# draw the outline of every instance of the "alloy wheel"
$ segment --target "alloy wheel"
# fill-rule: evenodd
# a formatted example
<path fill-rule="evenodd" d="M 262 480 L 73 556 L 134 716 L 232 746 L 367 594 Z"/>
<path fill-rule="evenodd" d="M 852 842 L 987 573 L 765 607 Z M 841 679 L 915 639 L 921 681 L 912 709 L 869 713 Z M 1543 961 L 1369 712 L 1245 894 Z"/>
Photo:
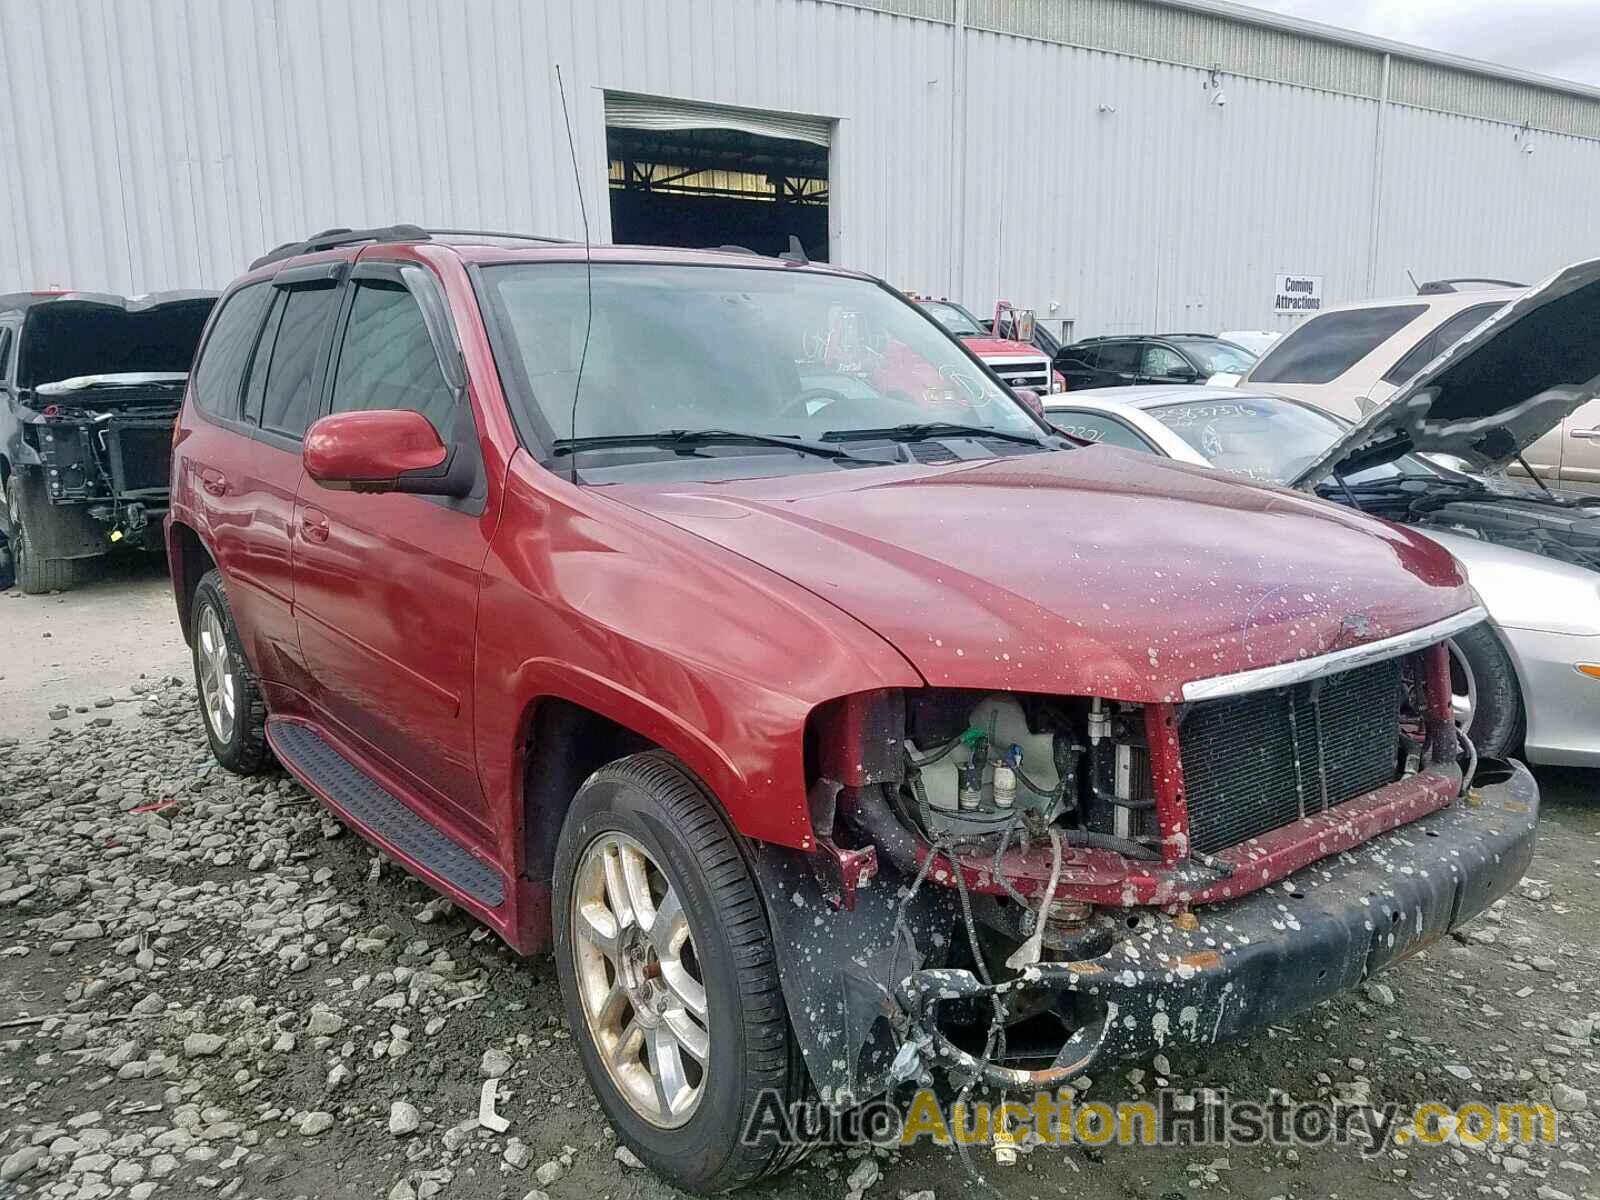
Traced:
<path fill-rule="evenodd" d="M 236 719 L 236 692 L 234 664 L 221 621 L 215 608 L 208 604 L 202 610 L 197 633 L 197 671 L 203 709 L 212 732 L 219 742 L 226 744 L 232 741 Z"/>
<path fill-rule="evenodd" d="M 617 1090 L 640 1116 L 657 1127 L 674 1128 L 688 1122 L 704 1095 L 710 1051 L 706 992 L 689 922 L 678 892 L 649 852 L 633 837 L 614 831 L 601 834 L 585 849 L 576 872 L 570 914 L 575 975 L 588 1033 Z"/>

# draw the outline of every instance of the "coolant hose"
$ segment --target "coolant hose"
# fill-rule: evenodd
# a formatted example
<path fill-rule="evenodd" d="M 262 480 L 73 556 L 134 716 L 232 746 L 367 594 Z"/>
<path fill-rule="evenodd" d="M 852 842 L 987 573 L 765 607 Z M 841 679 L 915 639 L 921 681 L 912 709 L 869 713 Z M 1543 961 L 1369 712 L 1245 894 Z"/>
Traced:
<path fill-rule="evenodd" d="M 918 869 L 917 850 L 920 839 L 899 819 L 886 799 L 883 789 L 890 784 L 851 789 L 847 787 L 841 795 L 842 815 L 902 874 L 916 875 Z"/>

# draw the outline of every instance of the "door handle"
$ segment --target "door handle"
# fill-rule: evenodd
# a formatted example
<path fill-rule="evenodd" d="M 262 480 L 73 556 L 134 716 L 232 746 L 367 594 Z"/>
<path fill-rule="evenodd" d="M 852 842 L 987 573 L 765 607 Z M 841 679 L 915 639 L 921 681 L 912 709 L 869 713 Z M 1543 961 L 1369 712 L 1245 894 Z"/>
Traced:
<path fill-rule="evenodd" d="M 1592 429 L 1572 430 L 1570 436 L 1587 440 L 1600 440 L 1600 428 Z"/>
<path fill-rule="evenodd" d="M 221 497 L 227 493 L 227 479 L 219 472 L 210 468 L 206 468 L 201 471 L 201 484 L 204 491 L 213 496 Z"/>
<path fill-rule="evenodd" d="M 303 512 L 301 520 L 301 528 L 303 537 L 308 541 L 316 543 L 325 543 L 329 540 L 330 528 L 327 517 L 318 511 L 308 509 Z"/>

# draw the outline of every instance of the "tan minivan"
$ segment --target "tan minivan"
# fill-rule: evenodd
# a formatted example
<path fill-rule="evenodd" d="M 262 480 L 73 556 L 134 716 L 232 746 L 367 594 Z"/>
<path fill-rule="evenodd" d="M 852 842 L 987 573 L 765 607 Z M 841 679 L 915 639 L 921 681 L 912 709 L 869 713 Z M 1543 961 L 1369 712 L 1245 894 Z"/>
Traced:
<path fill-rule="evenodd" d="M 1309 319 L 1269 349 L 1240 382 L 1241 387 L 1259 389 L 1306 402 L 1353 421 L 1395 393 L 1442 352 L 1527 289 L 1497 281 L 1447 280 L 1422 284 L 1415 296 L 1362 302 L 1330 308 Z M 1525 459 L 1547 483 L 1600 492 L 1600 399 L 1583 405 L 1526 449 Z"/>

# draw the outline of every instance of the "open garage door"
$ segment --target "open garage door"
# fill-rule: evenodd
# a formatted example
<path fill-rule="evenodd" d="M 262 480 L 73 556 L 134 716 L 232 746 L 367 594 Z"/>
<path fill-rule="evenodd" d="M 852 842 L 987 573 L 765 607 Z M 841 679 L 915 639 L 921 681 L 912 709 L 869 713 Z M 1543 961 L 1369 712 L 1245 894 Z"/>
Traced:
<path fill-rule="evenodd" d="M 613 242 L 702 248 L 732 245 L 769 255 L 787 250 L 790 236 L 798 237 L 809 258 L 825 262 L 828 257 L 829 149 L 833 124 L 825 119 L 607 93 L 606 114 L 610 204 Z"/>

